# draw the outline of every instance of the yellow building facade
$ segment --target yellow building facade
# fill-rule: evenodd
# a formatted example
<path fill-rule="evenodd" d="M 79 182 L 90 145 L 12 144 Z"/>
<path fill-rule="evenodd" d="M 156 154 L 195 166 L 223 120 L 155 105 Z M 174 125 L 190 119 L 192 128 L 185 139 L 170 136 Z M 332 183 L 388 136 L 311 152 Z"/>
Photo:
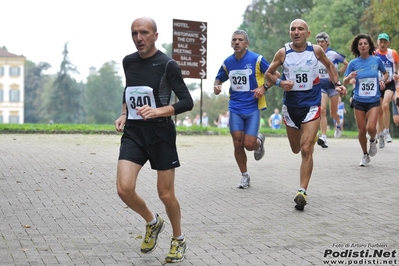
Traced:
<path fill-rule="evenodd" d="M 23 124 L 24 122 L 24 66 L 26 58 L 21 55 L 16 55 L 7 51 L 6 49 L 0 48 L 0 123 L 6 123 Z"/>

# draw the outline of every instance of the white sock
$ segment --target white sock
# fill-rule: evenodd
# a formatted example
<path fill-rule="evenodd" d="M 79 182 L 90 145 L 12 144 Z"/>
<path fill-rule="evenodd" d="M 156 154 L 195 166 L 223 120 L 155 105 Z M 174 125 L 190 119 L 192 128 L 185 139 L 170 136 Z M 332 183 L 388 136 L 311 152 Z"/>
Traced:
<path fill-rule="evenodd" d="M 248 172 L 244 172 L 243 174 L 242 172 L 242 176 L 248 176 Z"/>
<path fill-rule="evenodd" d="M 301 191 L 305 193 L 306 195 L 306 189 L 302 188 L 298 189 L 298 191 Z"/>
<path fill-rule="evenodd" d="M 154 215 L 154 219 L 147 224 L 152 225 L 153 225 L 157 223 L 157 219 L 155 214 L 152 215 Z"/>
<path fill-rule="evenodd" d="M 184 234 L 183 233 L 179 236 L 175 238 L 180 241 L 183 240 L 184 240 Z"/>

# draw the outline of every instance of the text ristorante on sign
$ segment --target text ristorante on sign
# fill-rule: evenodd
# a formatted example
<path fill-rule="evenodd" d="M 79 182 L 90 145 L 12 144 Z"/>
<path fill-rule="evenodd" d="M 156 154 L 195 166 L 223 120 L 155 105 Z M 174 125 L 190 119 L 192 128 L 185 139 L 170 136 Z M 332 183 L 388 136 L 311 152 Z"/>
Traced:
<path fill-rule="evenodd" d="M 180 20 L 173 19 L 173 34 L 172 57 L 177 63 L 181 69 L 184 78 L 206 78 L 207 50 L 207 23 L 203 22 Z"/>

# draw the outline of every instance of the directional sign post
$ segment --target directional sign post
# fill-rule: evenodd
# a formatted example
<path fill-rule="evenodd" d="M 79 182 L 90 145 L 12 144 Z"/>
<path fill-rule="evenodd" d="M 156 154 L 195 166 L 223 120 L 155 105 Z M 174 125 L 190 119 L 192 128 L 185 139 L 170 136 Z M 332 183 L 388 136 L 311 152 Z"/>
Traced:
<path fill-rule="evenodd" d="M 184 78 L 195 78 L 206 79 L 207 73 L 207 22 L 201 22 L 173 19 L 173 40 L 172 57 L 177 63 L 181 69 Z"/>

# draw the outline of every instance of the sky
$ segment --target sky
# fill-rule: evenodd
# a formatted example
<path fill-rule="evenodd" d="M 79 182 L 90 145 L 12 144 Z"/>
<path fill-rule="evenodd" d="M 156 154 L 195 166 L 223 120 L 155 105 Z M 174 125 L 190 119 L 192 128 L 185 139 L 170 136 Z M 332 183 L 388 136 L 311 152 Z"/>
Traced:
<path fill-rule="evenodd" d="M 64 44 L 68 42 L 69 58 L 72 64 L 76 66 L 81 75 L 74 77 L 79 81 L 84 81 L 89 74 L 89 67 L 95 67 L 98 71 L 105 62 L 114 61 L 118 63 L 120 76 L 124 77 L 121 63 L 124 56 L 137 51 L 131 38 L 130 28 L 132 21 L 136 18 L 145 16 L 153 18 L 157 22 L 159 36 L 156 45 L 162 51 L 162 43 L 173 43 L 173 19 L 207 22 L 207 78 L 202 80 L 204 91 L 212 91 L 214 79 L 224 59 L 233 53 L 230 43 L 232 33 L 241 25 L 246 8 L 252 0 L 146 0 L 142 1 L 134 0 L 73 0 L 67 1 L 41 0 L 14 0 L 12 1 L 2 1 L 0 20 L 0 47 L 5 46 L 10 53 L 24 56 L 35 63 L 46 62 L 52 66 L 48 73 L 55 73 L 59 70 L 63 55 Z M 200 83 L 202 79 L 185 79 L 186 83 Z M 223 90 L 228 90 L 228 86 L 224 85 Z"/>

